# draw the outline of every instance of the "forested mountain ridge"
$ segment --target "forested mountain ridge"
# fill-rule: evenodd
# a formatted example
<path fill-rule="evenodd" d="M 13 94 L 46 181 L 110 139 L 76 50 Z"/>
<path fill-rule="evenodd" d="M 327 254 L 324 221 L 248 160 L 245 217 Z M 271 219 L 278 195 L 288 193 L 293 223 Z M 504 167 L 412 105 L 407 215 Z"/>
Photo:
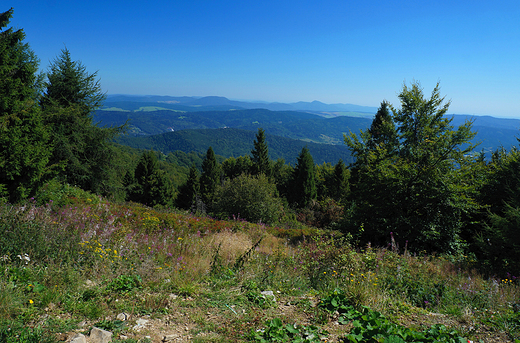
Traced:
<path fill-rule="evenodd" d="M 329 118 L 314 113 L 290 111 L 274 111 L 259 108 L 252 109 L 197 111 L 177 111 L 165 109 L 160 109 L 161 103 L 157 102 L 127 102 L 116 103 L 127 110 L 98 110 L 95 115 L 95 119 L 100 125 L 117 126 L 128 122 L 129 128 L 127 133 L 131 136 L 144 136 L 160 134 L 173 131 L 196 129 L 234 128 L 251 131 L 255 131 L 259 128 L 263 128 L 267 134 L 309 142 L 339 145 L 343 145 L 344 134 L 351 132 L 357 133 L 369 127 L 373 119 L 367 117 L 342 115 Z M 459 126 L 466 120 L 473 120 L 473 128 L 478 134 L 471 142 L 480 144 L 476 151 L 483 151 L 488 154 L 500 147 L 508 149 L 518 144 L 517 139 L 520 120 L 516 119 L 507 119 L 484 116 L 456 115 L 448 114 L 447 117 L 453 118 L 453 126 Z M 147 143 L 138 143 L 158 150 L 163 149 L 149 145 L 154 140 L 146 139 Z M 195 145 L 212 145 L 208 142 L 194 142 Z M 247 142 L 233 142 L 232 145 L 241 145 Z M 133 147 L 139 140 L 127 140 L 133 142 Z M 198 139 L 204 139 L 203 136 L 197 135 Z M 214 106 L 219 106 L 217 101 Z M 111 105 L 117 104 L 112 101 Z M 183 147 L 178 149 L 184 151 Z"/>
<path fill-rule="evenodd" d="M 118 143 L 139 149 L 160 151 L 164 154 L 176 151 L 201 153 L 205 153 L 209 145 L 212 147 L 216 154 L 225 157 L 238 157 L 247 155 L 252 151 L 255 135 L 254 131 L 230 128 L 224 129 L 206 129 L 184 130 L 140 137 L 122 136 L 117 139 Z M 320 164 L 328 162 L 335 164 L 341 159 L 346 163 L 352 162 L 349 151 L 345 145 L 328 145 L 291 139 L 267 134 L 266 141 L 269 147 L 269 157 L 274 160 L 284 159 L 286 163 L 294 164 L 302 148 L 307 146 L 316 163 Z"/>

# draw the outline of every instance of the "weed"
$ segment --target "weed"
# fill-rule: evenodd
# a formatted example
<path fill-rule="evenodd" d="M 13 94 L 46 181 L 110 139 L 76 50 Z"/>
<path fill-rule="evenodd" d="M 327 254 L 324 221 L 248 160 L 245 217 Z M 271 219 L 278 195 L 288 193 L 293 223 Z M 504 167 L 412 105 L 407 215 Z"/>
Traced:
<path fill-rule="evenodd" d="M 142 278 L 138 275 L 120 275 L 115 279 L 110 282 L 107 286 L 107 290 L 108 290 L 123 294 L 131 292 L 133 290 L 142 288 Z"/>
<path fill-rule="evenodd" d="M 252 338 L 262 343 L 273 342 L 320 342 L 328 336 L 328 332 L 320 329 L 317 327 L 312 325 L 308 326 L 293 324 L 284 324 L 280 318 L 273 318 L 275 319 L 269 320 L 265 323 L 266 327 L 262 330 L 259 330 L 252 333 Z"/>

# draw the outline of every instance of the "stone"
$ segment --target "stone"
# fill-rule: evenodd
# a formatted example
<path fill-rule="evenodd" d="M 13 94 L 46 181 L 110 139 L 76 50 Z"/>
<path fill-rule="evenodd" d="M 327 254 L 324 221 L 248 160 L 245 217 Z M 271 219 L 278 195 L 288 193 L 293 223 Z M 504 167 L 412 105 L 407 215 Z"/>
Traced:
<path fill-rule="evenodd" d="M 132 328 L 135 330 L 139 330 L 145 327 L 149 320 L 144 319 L 140 318 L 136 321 L 136 325 Z"/>
<path fill-rule="evenodd" d="M 164 336 L 162 340 L 162 342 L 172 342 L 176 340 L 179 336 L 178 334 L 171 334 Z"/>
<path fill-rule="evenodd" d="M 269 299 L 271 298 L 273 302 L 276 302 L 276 298 L 273 291 L 262 291 L 261 294 L 265 299 Z"/>
<path fill-rule="evenodd" d="M 86 338 L 83 334 L 79 333 L 74 336 L 73 336 L 69 342 L 70 343 L 88 343 L 86 342 Z"/>
<path fill-rule="evenodd" d="M 123 313 L 118 314 L 115 318 L 121 321 L 127 321 L 129 319 L 129 315 L 123 312 Z"/>
<path fill-rule="evenodd" d="M 89 343 L 107 343 L 111 342 L 112 337 L 112 333 L 108 331 L 99 328 L 93 327 L 91 331 L 90 336 Z"/>

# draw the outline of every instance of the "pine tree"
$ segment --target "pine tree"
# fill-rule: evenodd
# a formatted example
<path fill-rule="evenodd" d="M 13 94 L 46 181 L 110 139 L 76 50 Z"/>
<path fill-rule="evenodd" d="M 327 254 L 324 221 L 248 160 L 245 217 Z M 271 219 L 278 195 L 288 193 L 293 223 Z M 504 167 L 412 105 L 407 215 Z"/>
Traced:
<path fill-rule="evenodd" d="M 259 128 L 254 143 L 254 147 L 251 152 L 252 156 L 253 167 L 252 172 L 253 175 L 263 174 L 270 178 L 271 173 L 270 160 L 269 161 L 268 148 L 265 139 L 265 131 L 261 128 Z"/>
<path fill-rule="evenodd" d="M 0 199 L 3 198 L 11 202 L 15 202 L 33 195 L 39 186 L 52 175 L 48 165 L 51 152 L 49 144 L 49 133 L 42 120 L 41 113 L 36 102 L 38 95 L 41 80 L 37 75 L 39 61 L 27 43 L 23 42 L 25 35 L 22 29 L 16 31 L 11 28 L 4 30 L 12 17 L 13 9 L 0 14 L 0 178 Z"/>

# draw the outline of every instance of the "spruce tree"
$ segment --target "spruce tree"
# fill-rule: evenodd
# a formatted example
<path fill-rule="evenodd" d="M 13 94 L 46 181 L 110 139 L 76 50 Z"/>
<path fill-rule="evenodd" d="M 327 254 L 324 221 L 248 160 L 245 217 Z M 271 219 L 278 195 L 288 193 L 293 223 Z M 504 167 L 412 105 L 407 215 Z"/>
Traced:
<path fill-rule="evenodd" d="M 199 174 L 197 169 L 194 164 L 190 168 L 188 178 L 185 184 L 184 184 L 179 188 L 179 192 L 176 201 L 176 206 L 185 209 L 190 209 L 195 203 L 197 195 L 198 197 L 200 187 L 199 178 Z"/>
<path fill-rule="evenodd" d="M 25 35 L 22 30 L 5 29 L 13 15 L 13 8 L 8 11 L 0 14 L 0 197 L 11 202 L 15 202 L 33 195 L 46 179 L 52 176 L 51 171 L 48 165 L 51 152 L 49 144 L 49 133 L 44 124 L 37 103 L 37 99 L 40 86 L 40 79 L 37 74 L 39 61 L 27 43 L 23 42 Z"/>
<path fill-rule="evenodd" d="M 133 178 L 135 181 L 132 188 L 128 193 L 128 200 L 145 204 L 149 206 L 164 205 L 171 205 L 173 200 L 173 190 L 171 184 L 163 171 L 159 169 L 157 157 L 153 151 L 146 151 L 141 156 L 138 163 L 135 168 Z"/>
<path fill-rule="evenodd" d="M 265 140 L 265 131 L 261 128 L 259 128 L 254 143 L 254 147 L 251 152 L 252 156 L 253 167 L 252 172 L 253 175 L 263 174 L 270 178 L 271 172 L 270 162 L 268 152 L 268 147 Z"/>
<path fill-rule="evenodd" d="M 317 195 L 315 168 L 313 159 L 307 147 L 303 147 L 297 160 L 297 163 L 293 171 L 292 184 L 292 191 L 290 196 L 292 203 L 302 207 L 307 205 L 311 201 L 316 199 Z"/>
<path fill-rule="evenodd" d="M 209 147 L 207 151 L 206 155 L 202 163 L 202 173 L 200 179 L 200 190 L 203 202 L 207 205 L 212 202 L 216 187 L 221 183 L 221 169 L 216 159 L 216 157 L 212 147 Z"/>
<path fill-rule="evenodd" d="M 54 150 L 51 162 L 64 164 L 64 171 L 61 176 L 62 181 L 75 185 L 87 190 L 106 195 L 115 192 L 119 181 L 116 176 L 117 158 L 112 142 L 113 138 L 123 130 L 124 126 L 113 128 L 100 128 L 93 121 L 93 115 L 95 110 L 102 106 L 105 96 L 97 79 L 97 73 L 88 73 L 85 66 L 78 61 L 73 61 L 70 52 L 65 48 L 61 53 L 51 64 L 48 72 L 45 92 L 40 102 L 42 108 L 44 112 L 46 124 L 51 127 Z"/>

